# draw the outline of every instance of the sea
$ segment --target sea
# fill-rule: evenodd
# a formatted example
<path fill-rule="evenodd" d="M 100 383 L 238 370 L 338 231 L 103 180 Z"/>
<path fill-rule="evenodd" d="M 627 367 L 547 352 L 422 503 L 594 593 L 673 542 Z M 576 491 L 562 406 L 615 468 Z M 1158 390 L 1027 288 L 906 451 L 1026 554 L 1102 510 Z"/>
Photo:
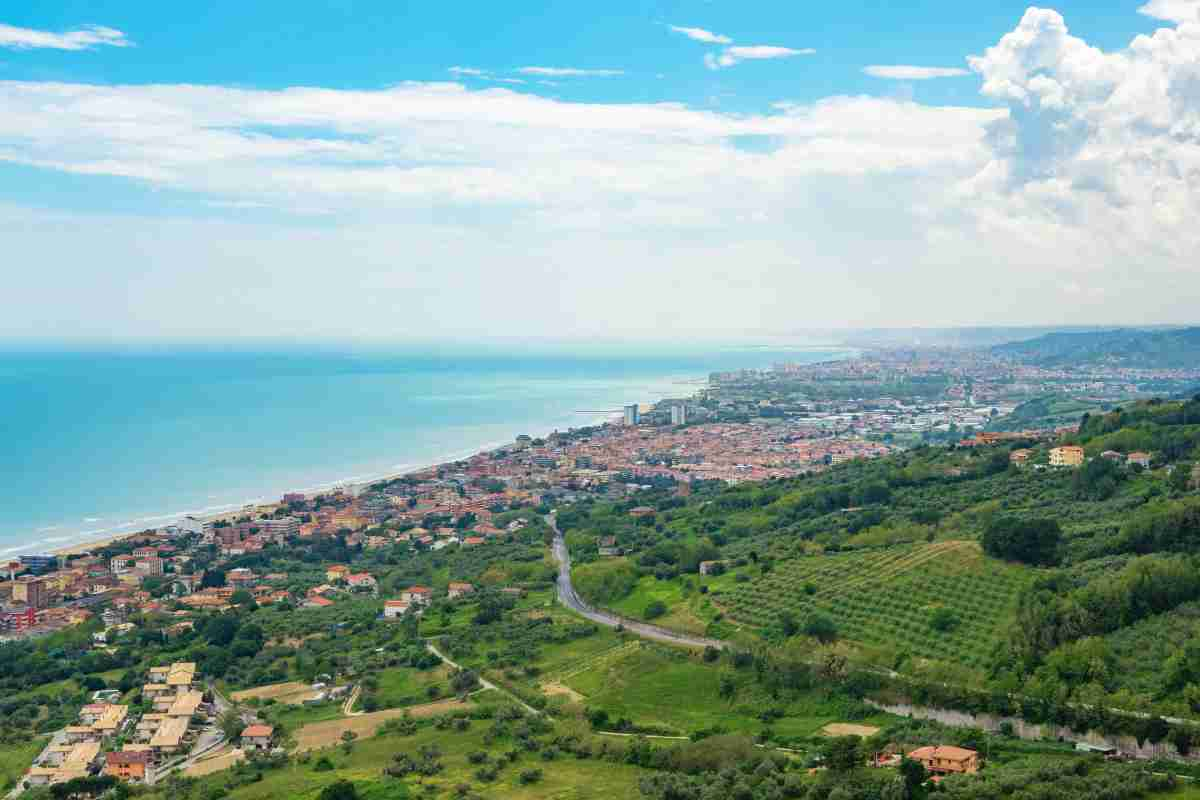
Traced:
<path fill-rule="evenodd" d="M 203 516 L 277 498 L 285 491 L 313 491 L 418 469 L 510 443 L 519 434 L 541 435 L 613 419 L 624 405 L 693 395 L 712 372 L 767 367 L 776 362 L 815 362 L 848 357 L 852 352 L 836 345 L 774 343 L 767 345 L 590 346 L 468 345 L 379 348 L 280 347 L 251 349 L 214 346 L 115 348 L 110 351 L 0 350 L 0 558 L 51 550 L 163 525 L 187 515 Z"/>

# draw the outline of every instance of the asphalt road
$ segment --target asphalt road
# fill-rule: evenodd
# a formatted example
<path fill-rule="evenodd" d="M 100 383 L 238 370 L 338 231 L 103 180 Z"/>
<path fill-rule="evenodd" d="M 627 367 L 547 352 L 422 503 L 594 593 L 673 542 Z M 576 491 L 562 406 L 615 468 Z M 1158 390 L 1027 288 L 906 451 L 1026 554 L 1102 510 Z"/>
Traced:
<path fill-rule="evenodd" d="M 595 609 L 584 602 L 579 596 L 572 585 L 570 571 L 570 557 L 562 533 L 557 527 L 553 514 L 544 518 L 555 533 L 552 550 L 559 567 L 557 594 L 559 602 L 590 620 L 609 627 L 620 627 L 644 638 L 674 644 L 698 647 L 711 647 L 722 649 L 727 645 L 722 641 L 680 633 L 643 622 L 627 619 L 611 613 Z"/>

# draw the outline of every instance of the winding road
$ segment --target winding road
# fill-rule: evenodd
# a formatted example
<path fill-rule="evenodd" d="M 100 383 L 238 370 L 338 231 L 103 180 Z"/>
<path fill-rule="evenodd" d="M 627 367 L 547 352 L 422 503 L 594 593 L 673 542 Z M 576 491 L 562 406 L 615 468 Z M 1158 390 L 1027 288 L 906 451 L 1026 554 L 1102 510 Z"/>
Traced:
<path fill-rule="evenodd" d="M 718 640 L 684 634 L 640 621 L 627 619 L 611 613 L 595 609 L 584 602 L 575 591 L 571 581 L 569 552 L 562 533 L 558 528 L 553 515 L 546 515 L 545 520 L 555 533 L 551 550 L 558 564 L 557 596 L 560 603 L 592 621 L 613 628 L 620 627 L 644 638 L 678 645 L 724 649 L 727 643 Z"/>

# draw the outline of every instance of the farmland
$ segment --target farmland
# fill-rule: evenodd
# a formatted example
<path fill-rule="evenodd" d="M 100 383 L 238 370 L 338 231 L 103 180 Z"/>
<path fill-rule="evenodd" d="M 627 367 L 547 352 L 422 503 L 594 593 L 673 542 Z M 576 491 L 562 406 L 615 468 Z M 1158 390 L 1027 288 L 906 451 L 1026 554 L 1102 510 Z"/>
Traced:
<path fill-rule="evenodd" d="M 777 563 L 772 570 L 734 588 L 716 600 L 735 622 L 764 631 L 777 627 L 786 611 L 800 623 L 817 613 L 832 619 L 841 637 L 857 644 L 929 660 L 951 661 L 976 670 L 984 668 L 996 644 L 1013 615 L 1019 591 L 1031 581 L 1034 571 L 986 558 L 974 542 L 948 541 L 800 558 Z M 936 610 L 945 609 L 942 627 L 933 622 Z"/>

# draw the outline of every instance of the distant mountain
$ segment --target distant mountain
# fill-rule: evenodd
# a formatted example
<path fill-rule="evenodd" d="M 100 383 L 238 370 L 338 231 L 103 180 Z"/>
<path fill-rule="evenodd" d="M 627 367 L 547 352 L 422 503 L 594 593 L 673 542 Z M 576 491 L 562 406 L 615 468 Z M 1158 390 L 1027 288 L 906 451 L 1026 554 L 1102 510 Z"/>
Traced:
<path fill-rule="evenodd" d="M 1085 332 L 1065 332 L 1051 333 L 1029 340 L 998 345 L 992 348 L 993 353 L 1040 366 L 1067 366 L 1104 364 L 1116 366 L 1158 368 L 1200 367 L 1200 327 L 1162 330 L 1126 329 Z"/>
<path fill-rule="evenodd" d="M 989 327 L 977 326 L 950 328 L 879 328 L 824 332 L 831 340 L 840 341 L 850 346 L 864 348 L 916 348 L 939 347 L 962 348 L 984 348 L 1004 343 L 1021 341 L 1056 332 L 1087 332 L 1105 329 L 1096 327 L 1069 326 Z"/>

